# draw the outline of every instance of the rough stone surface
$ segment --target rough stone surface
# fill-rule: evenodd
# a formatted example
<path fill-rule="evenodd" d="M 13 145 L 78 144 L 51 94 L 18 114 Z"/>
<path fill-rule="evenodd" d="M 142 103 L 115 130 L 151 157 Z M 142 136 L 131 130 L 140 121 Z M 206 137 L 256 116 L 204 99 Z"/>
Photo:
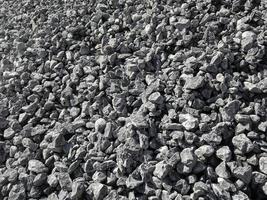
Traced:
<path fill-rule="evenodd" d="M 225 161 L 230 161 L 232 157 L 232 153 L 230 148 L 227 146 L 223 146 L 216 151 L 216 156 L 222 160 Z"/>
<path fill-rule="evenodd" d="M 155 169 L 153 173 L 154 175 L 161 179 L 165 177 L 169 172 L 170 168 L 168 164 L 166 162 L 162 161 L 160 162 L 155 165 Z"/>
<path fill-rule="evenodd" d="M 204 77 L 198 76 L 194 77 L 193 77 L 186 79 L 186 82 L 184 86 L 185 89 L 195 90 L 201 88 L 204 84 Z"/>
<path fill-rule="evenodd" d="M 232 140 L 233 145 L 243 153 L 248 153 L 253 150 L 253 144 L 249 138 L 244 134 L 239 134 L 241 135 L 234 136 Z"/>
<path fill-rule="evenodd" d="M 267 157 L 261 157 L 259 160 L 259 167 L 260 171 L 264 173 L 265 174 L 267 174 Z"/>
<path fill-rule="evenodd" d="M 91 184 L 90 184 L 87 190 L 87 192 L 91 195 L 93 199 L 98 200 L 103 200 L 106 195 L 108 194 L 108 190 L 106 186 L 100 183 L 93 183 Z"/>
<path fill-rule="evenodd" d="M 267 89 L 267 25 L 267 0 L 222 0 L 144 1 L 140 0 L 78 1 L 69 0 L 43 1 L 32 0 L 10 1 L 1 0 L 0 5 L 0 200 L 81 200 L 193 200 L 218 199 L 233 200 L 248 199 L 267 200 L 267 172 L 266 168 L 267 142 L 267 103 L 266 99 Z"/>
<path fill-rule="evenodd" d="M 224 121 L 231 121 L 233 120 L 235 115 L 238 111 L 240 106 L 240 102 L 237 100 L 233 100 L 235 101 L 232 101 L 228 103 L 223 107 L 221 111 L 222 117 Z"/>
<path fill-rule="evenodd" d="M 182 124 L 186 130 L 191 130 L 197 128 L 197 127 L 199 123 L 198 119 L 189 114 L 180 114 L 179 116 L 179 120 Z"/>
<path fill-rule="evenodd" d="M 30 160 L 28 163 L 28 170 L 36 173 L 40 173 L 47 172 L 47 168 L 43 163 L 38 160 Z"/>

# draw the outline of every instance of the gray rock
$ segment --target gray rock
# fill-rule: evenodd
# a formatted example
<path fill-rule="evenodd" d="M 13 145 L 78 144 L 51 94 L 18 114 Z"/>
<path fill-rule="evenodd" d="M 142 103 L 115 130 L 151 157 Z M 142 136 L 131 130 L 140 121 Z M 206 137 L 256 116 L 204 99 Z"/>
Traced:
<path fill-rule="evenodd" d="M 28 170 L 34 172 L 38 174 L 41 173 L 45 173 L 49 170 L 48 169 L 43 163 L 38 160 L 29 160 L 28 165 Z"/>
<path fill-rule="evenodd" d="M 185 179 L 181 179 L 177 181 L 174 187 L 177 192 L 183 195 L 188 193 L 189 189 L 190 191 L 190 186 L 186 180 Z"/>
<path fill-rule="evenodd" d="M 67 60 L 70 61 L 73 59 L 73 53 L 70 51 L 66 51 L 65 55 Z"/>
<path fill-rule="evenodd" d="M 34 179 L 33 181 L 33 185 L 36 186 L 40 186 L 44 184 L 46 182 L 47 178 L 47 174 L 45 173 L 40 173 L 42 174 L 37 174 Z"/>
<path fill-rule="evenodd" d="M 205 77 L 199 76 L 194 76 L 196 77 L 187 78 L 184 86 L 185 89 L 194 90 L 201 88 L 204 84 L 205 83 L 204 78 Z"/>
<path fill-rule="evenodd" d="M 200 199 L 204 197 L 200 197 L 206 194 L 205 193 L 205 192 L 201 190 L 197 190 L 193 192 L 190 196 L 190 198 L 195 200 L 196 199 L 200 200 L 198 199 L 202 200 Z"/>
<path fill-rule="evenodd" d="M 267 121 L 263 122 L 262 122 L 258 125 L 258 129 L 261 131 L 266 133 L 267 129 Z"/>
<path fill-rule="evenodd" d="M 161 161 L 155 165 L 155 171 L 154 169 L 153 175 L 157 176 L 158 178 L 163 179 L 165 177 L 166 177 L 170 170 L 170 166 L 164 161 Z"/>
<path fill-rule="evenodd" d="M 230 193 L 226 191 L 225 191 L 221 188 L 219 184 L 211 184 L 211 187 L 213 191 L 217 198 L 222 199 L 231 199 Z"/>
<path fill-rule="evenodd" d="M 250 31 L 246 31 L 242 33 L 241 46 L 243 50 L 243 51 L 247 51 L 252 48 L 255 44 L 255 39 L 256 41 L 257 36 L 254 32 Z"/>
<path fill-rule="evenodd" d="M 217 177 L 218 179 L 218 177 L 214 169 L 210 166 L 206 167 L 206 173 L 208 178 L 210 179 L 214 179 L 214 181 Z"/>
<path fill-rule="evenodd" d="M 185 148 L 185 150 L 184 148 L 180 154 L 181 159 L 181 163 L 185 165 L 185 166 L 189 168 L 189 171 L 191 171 L 196 164 L 197 163 L 197 159 L 195 154 L 194 153 L 194 149 L 192 148 Z"/>
<path fill-rule="evenodd" d="M 161 194 L 160 198 L 163 200 L 170 200 L 170 199 L 169 196 L 170 198 L 170 193 L 168 191 L 164 190 L 161 192 Z"/>
<path fill-rule="evenodd" d="M 58 195 L 57 197 L 56 193 L 51 193 L 47 198 L 47 200 L 59 200 Z M 62 200 L 63 200 L 63 199 L 62 198 Z"/>
<path fill-rule="evenodd" d="M 235 192 L 236 190 L 236 186 L 229 180 L 219 177 L 217 178 L 219 179 L 217 179 L 220 186 L 223 190 L 231 192 Z"/>
<path fill-rule="evenodd" d="M 236 122 L 244 124 L 247 124 L 251 122 L 250 116 L 248 115 L 240 114 L 236 114 L 235 117 Z"/>
<path fill-rule="evenodd" d="M 15 131 L 11 128 L 8 128 L 4 130 L 4 135 L 3 133 L 4 138 L 8 140 L 12 139 L 15 135 Z"/>
<path fill-rule="evenodd" d="M 164 97 L 158 92 L 155 92 L 151 94 L 148 98 L 149 101 L 155 104 L 161 105 L 164 101 Z"/>
<path fill-rule="evenodd" d="M 112 199 L 121 200 L 128 200 L 128 198 L 124 196 L 117 194 L 119 193 L 115 190 L 111 190 L 108 195 L 103 199 L 106 200 L 114 200 Z"/>
<path fill-rule="evenodd" d="M 33 142 L 30 138 L 23 138 L 22 141 L 22 145 L 26 148 L 28 148 L 33 151 L 36 151 L 38 147 L 38 145 Z"/>
<path fill-rule="evenodd" d="M 262 116 L 265 116 L 266 112 L 265 110 L 265 106 L 264 106 L 260 103 L 255 103 L 254 106 L 254 111 L 256 115 L 264 117 Z"/>
<path fill-rule="evenodd" d="M 227 161 L 226 162 L 231 160 L 232 156 L 232 153 L 229 147 L 228 146 L 224 146 L 220 148 L 216 151 L 216 156 L 223 161 Z"/>
<path fill-rule="evenodd" d="M 19 116 L 19 120 L 18 118 L 19 123 L 23 123 L 27 121 L 29 119 L 30 115 L 31 114 L 25 113 L 21 113 Z"/>
<path fill-rule="evenodd" d="M 182 30 L 190 27 L 190 20 L 182 17 L 179 17 L 177 22 L 175 24 L 176 28 L 180 30 Z"/>
<path fill-rule="evenodd" d="M 167 162 L 171 167 L 175 167 L 176 164 L 181 160 L 180 155 L 180 154 L 181 153 L 177 152 L 175 153 L 169 158 Z"/>
<path fill-rule="evenodd" d="M 181 130 L 179 131 L 183 130 L 183 125 L 182 125 L 178 123 L 165 123 L 162 125 L 162 129 L 165 130 Z"/>
<path fill-rule="evenodd" d="M 188 144 L 192 144 L 198 140 L 198 138 L 196 134 L 192 132 L 185 131 L 184 134 L 184 138 L 186 143 Z"/>
<path fill-rule="evenodd" d="M 72 189 L 72 181 L 69 174 L 64 172 L 59 172 L 58 175 L 58 179 L 61 189 L 68 191 L 71 191 Z"/>
<path fill-rule="evenodd" d="M 96 120 L 95 123 L 95 131 L 98 132 L 103 133 L 104 129 L 105 131 L 106 123 L 107 123 L 105 119 L 101 118 L 100 118 Z"/>
<path fill-rule="evenodd" d="M 98 182 L 102 183 L 106 181 L 107 177 L 106 173 L 99 171 L 97 171 L 93 174 L 92 179 L 94 182 Z"/>
<path fill-rule="evenodd" d="M 208 184 L 203 183 L 205 182 L 199 181 L 195 183 L 194 182 L 193 191 L 205 191 L 205 192 L 209 190 L 208 186 L 206 185 Z"/>
<path fill-rule="evenodd" d="M 263 79 L 257 83 L 257 87 L 264 93 L 267 93 L 267 78 L 265 78 Z"/>
<path fill-rule="evenodd" d="M 208 157 L 212 156 L 215 150 L 214 149 L 211 145 L 202 145 L 202 146 L 195 150 L 194 154 L 199 158 L 204 159 Z"/>
<path fill-rule="evenodd" d="M 18 171 L 15 169 L 10 168 L 8 169 L 4 172 L 4 176 L 6 177 L 9 182 L 14 183 L 17 181 L 18 177 Z"/>
<path fill-rule="evenodd" d="M 116 184 L 117 178 L 114 173 L 110 173 L 111 174 L 108 174 L 106 183 L 108 184 L 106 185 L 111 185 Z"/>
<path fill-rule="evenodd" d="M 258 85 L 256 84 L 255 84 L 248 82 L 244 82 L 245 89 L 246 89 L 253 93 L 261 93 L 262 92 L 260 88 L 256 86 Z"/>
<path fill-rule="evenodd" d="M 23 106 L 22 109 L 23 110 L 27 113 L 33 114 L 38 108 L 38 100 L 36 100 L 36 101 L 26 106 Z"/>
<path fill-rule="evenodd" d="M 103 200 L 108 193 L 108 189 L 107 186 L 104 185 L 100 183 L 91 183 L 86 191 L 87 191 L 87 192 L 92 199 L 97 200 Z"/>
<path fill-rule="evenodd" d="M 229 102 L 221 109 L 220 110 L 223 120 L 224 121 L 233 121 L 234 119 L 235 114 L 239 111 L 240 103 L 240 101 L 236 100 L 232 100 L 234 101 Z"/>
<path fill-rule="evenodd" d="M 184 66 L 185 64 L 186 68 L 184 68 L 184 70 L 187 69 L 190 71 L 193 70 L 193 69 L 198 63 L 197 59 L 193 56 L 192 56 L 188 58 L 187 58 L 185 62 L 184 61 Z"/>
<path fill-rule="evenodd" d="M 251 131 L 251 126 L 248 122 L 247 124 L 238 123 L 235 128 L 235 133 L 238 134 L 244 133 L 246 131 Z"/>
<path fill-rule="evenodd" d="M 79 160 L 77 160 L 72 163 L 70 165 L 68 169 L 68 173 L 71 174 L 79 167 L 81 161 Z"/>
<path fill-rule="evenodd" d="M 232 200 L 250 200 L 250 199 L 246 194 L 241 191 L 238 191 L 236 195 L 235 193 L 232 197 Z"/>
<path fill-rule="evenodd" d="M 7 127 L 8 125 L 8 120 L 6 120 L 6 117 L 2 117 L 1 114 L 1 110 L 0 111 L 0 129 L 3 129 Z M 1 109 L 1 107 L 0 108 Z"/>
<path fill-rule="evenodd" d="M 32 186 L 28 195 L 28 197 L 36 198 L 40 198 L 42 192 L 40 188 L 41 187 Z"/>
<path fill-rule="evenodd" d="M 216 53 L 212 58 L 210 64 L 216 66 L 217 67 L 222 61 L 224 56 L 222 52 L 216 52 Z"/>
<path fill-rule="evenodd" d="M 89 174 L 90 173 L 94 172 L 93 163 L 93 161 L 89 159 L 85 162 L 84 167 L 84 171 Z"/>
<path fill-rule="evenodd" d="M 221 143 L 222 139 L 223 138 L 219 135 L 218 135 L 213 131 L 209 132 L 211 133 L 203 134 L 201 137 L 201 139 L 205 141 L 209 144 L 214 145 L 219 145 Z"/>
<path fill-rule="evenodd" d="M 136 179 L 132 173 L 130 176 L 129 174 L 129 176 L 126 180 L 126 187 L 130 189 L 133 189 L 141 185 L 143 182 L 142 180 L 138 180 L 136 176 Z"/>
<path fill-rule="evenodd" d="M 146 117 L 145 117 L 140 113 L 135 113 L 137 114 L 132 114 L 129 118 L 131 122 L 135 127 L 140 128 L 147 128 L 148 126 L 147 120 Z"/>
<path fill-rule="evenodd" d="M 72 185 L 72 191 L 70 196 L 71 200 L 77 200 L 81 199 L 81 197 L 85 189 L 84 186 L 84 180 L 82 179 L 78 179 L 74 181 Z"/>
<path fill-rule="evenodd" d="M 199 122 L 198 119 L 189 114 L 179 114 L 179 120 L 181 124 L 182 122 L 182 124 L 186 130 L 189 130 L 187 131 L 194 129 L 198 126 Z"/>
<path fill-rule="evenodd" d="M 59 153 L 62 152 L 63 148 L 63 147 L 66 143 L 63 133 L 58 131 L 52 131 L 48 134 L 51 136 L 51 140 L 53 141 L 49 142 L 49 143 L 47 148 L 52 151 L 55 152 Z"/>
<path fill-rule="evenodd" d="M 257 171 L 253 171 L 252 174 L 252 184 L 258 185 L 262 185 L 262 184 L 266 183 L 267 179 L 267 175 L 266 175 L 262 173 Z"/>
<path fill-rule="evenodd" d="M 6 158 L 6 146 L 5 142 L 0 141 L 0 163 L 1 163 L 5 162 Z"/>
<path fill-rule="evenodd" d="M 266 183 L 262 186 L 262 190 L 266 196 L 267 194 L 267 183 Z"/>
<path fill-rule="evenodd" d="M 62 190 L 61 189 L 58 195 L 58 199 L 61 200 L 65 200 L 69 199 L 69 195 L 68 191 Z"/>
<path fill-rule="evenodd" d="M 26 44 L 23 42 L 17 42 L 16 45 L 16 49 L 19 55 L 23 55 L 26 50 Z"/>
<path fill-rule="evenodd" d="M 252 176 L 252 170 L 251 166 L 247 165 L 248 166 L 243 166 L 243 167 L 241 166 L 237 167 L 232 170 L 232 174 L 237 178 L 243 181 L 244 183 L 249 184 L 251 180 Z"/>
<path fill-rule="evenodd" d="M 232 142 L 235 147 L 243 153 L 248 153 L 252 151 L 254 147 L 254 146 L 251 140 L 244 134 L 240 134 L 238 135 L 233 137 Z"/>
<path fill-rule="evenodd" d="M 223 178 L 227 179 L 231 177 L 231 175 L 228 169 L 227 168 L 226 162 L 221 162 L 215 169 L 216 174 L 220 177 Z"/>
<path fill-rule="evenodd" d="M 105 171 L 110 170 L 116 167 L 117 165 L 117 163 L 115 161 L 111 160 L 107 160 L 99 164 L 97 168 L 94 169 L 101 171 Z"/>
<path fill-rule="evenodd" d="M 84 158 L 87 152 L 86 153 L 86 148 L 84 146 L 80 146 L 76 151 L 75 158 L 75 160 L 79 160 Z"/>
<path fill-rule="evenodd" d="M 26 193 L 25 188 L 23 184 L 16 184 L 14 185 L 13 185 L 10 191 L 8 196 L 8 200 L 26 200 Z"/>
<path fill-rule="evenodd" d="M 260 157 L 259 162 L 259 167 L 260 171 L 264 173 L 265 174 L 267 174 L 267 157 Z"/>
<path fill-rule="evenodd" d="M 214 127 L 211 129 L 219 135 L 223 135 L 225 139 L 226 138 L 227 138 L 231 136 L 229 133 L 228 134 L 224 132 L 229 132 L 230 132 L 229 127 L 230 125 L 231 127 L 231 123 L 229 122 L 221 122 L 217 123 L 215 127 Z M 216 119 L 217 118 L 213 119 L 216 120 Z"/>
<path fill-rule="evenodd" d="M 253 166 L 257 166 L 258 164 L 258 159 L 256 155 L 253 155 L 247 158 L 247 163 Z"/>
<path fill-rule="evenodd" d="M 49 175 L 48 174 L 47 181 L 47 182 L 50 186 L 51 187 L 57 187 L 57 186 L 59 182 L 57 176 L 53 173 Z"/>
<path fill-rule="evenodd" d="M 256 123 L 260 122 L 260 117 L 256 115 L 250 115 L 250 116 L 252 123 Z"/>
<path fill-rule="evenodd" d="M 87 45 L 83 44 L 81 44 L 80 47 L 80 54 L 83 55 L 88 55 L 90 51 L 89 47 Z"/>

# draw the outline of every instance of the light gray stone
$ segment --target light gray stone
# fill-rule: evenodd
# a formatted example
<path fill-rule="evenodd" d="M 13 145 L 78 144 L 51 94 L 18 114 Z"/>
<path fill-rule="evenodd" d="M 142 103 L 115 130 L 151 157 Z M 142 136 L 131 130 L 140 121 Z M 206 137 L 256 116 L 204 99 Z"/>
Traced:
<path fill-rule="evenodd" d="M 47 172 L 48 168 L 41 162 L 38 160 L 30 160 L 28 163 L 28 170 L 34 172 L 38 174 L 39 173 L 43 173 Z"/>
<path fill-rule="evenodd" d="M 243 153 L 248 153 L 252 151 L 254 147 L 254 146 L 251 140 L 244 134 L 240 134 L 238 135 L 233 137 L 232 142 L 235 147 Z"/>
<path fill-rule="evenodd" d="M 259 167 L 260 171 L 264 173 L 265 174 L 267 174 L 267 157 L 260 157 L 259 162 Z"/>
<path fill-rule="evenodd" d="M 184 86 L 185 89 L 194 90 L 201 88 L 204 84 L 205 83 L 204 78 L 205 77 L 199 76 L 194 76 L 196 77 L 187 78 Z"/>

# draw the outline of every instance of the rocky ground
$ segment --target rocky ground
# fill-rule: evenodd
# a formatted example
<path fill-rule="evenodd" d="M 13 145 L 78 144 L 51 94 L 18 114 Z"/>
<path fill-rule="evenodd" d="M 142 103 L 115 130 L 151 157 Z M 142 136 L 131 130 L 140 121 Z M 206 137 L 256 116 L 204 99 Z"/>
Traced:
<path fill-rule="evenodd" d="M 91 0 L 87 1 L 11 0 L 0 0 L 0 200 L 171 200 L 263 200 L 267 198 L 267 0 Z"/>

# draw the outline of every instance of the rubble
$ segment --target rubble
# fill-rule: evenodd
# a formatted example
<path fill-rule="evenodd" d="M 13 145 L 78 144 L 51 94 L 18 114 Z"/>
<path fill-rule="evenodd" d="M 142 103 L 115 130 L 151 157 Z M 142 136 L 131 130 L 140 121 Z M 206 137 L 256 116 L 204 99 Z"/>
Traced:
<path fill-rule="evenodd" d="M 146 199 L 150 200 L 221 199 L 267 199 L 267 175 L 266 108 L 267 78 L 266 55 L 266 24 L 267 14 L 265 1 L 238 0 L 230 1 L 189 1 L 124 1 L 33 1 L 23 0 L 14 2 L 0 1 L 0 187 L 0 199 L 7 200 L 20 199 L 77 200 L 81 199 L 104 200 Z"/>

